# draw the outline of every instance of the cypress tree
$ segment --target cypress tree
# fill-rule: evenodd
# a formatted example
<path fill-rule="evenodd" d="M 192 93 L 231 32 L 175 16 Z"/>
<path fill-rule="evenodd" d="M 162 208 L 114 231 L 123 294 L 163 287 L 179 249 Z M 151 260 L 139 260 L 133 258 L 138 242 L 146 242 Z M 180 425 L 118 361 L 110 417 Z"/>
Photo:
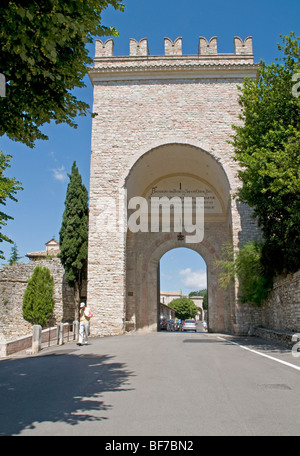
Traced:
<path fill-rule="evenodd" d="M 54 306 L 53 291 L 54 293 L 54 281 L 48 268 L 37 266 L 34 270 L 32 277 L 29 279 L 23 300 L 23 318 L 31 324 L 45 326 L 53 312 Z"/>
<path fill-rule="evenodd" d="M 12 248 L 11 251 L 11 255 L 9 259 L 9 265 L 12 266 L 18 263 L 18 262 L 22 257 L 18 255 L 18 249 L 16 243 L 14 243 Z"/>
<path fill-rule="evenodd" d="M 88 248 L 88 193 L 86 188 L 82 182 L 82 179 L 74 160 L 71 174 L 69 175 L 70 181 L 68 185 L 66 196 L 65 205 L 60 232 L 60 256 L 61 262 L 65 270 L 65 276 L 68 283 L 74 290 L 75 298 L 75 302 L 79 305 L 83 280 L 86 276 L 86 272 Z"/>

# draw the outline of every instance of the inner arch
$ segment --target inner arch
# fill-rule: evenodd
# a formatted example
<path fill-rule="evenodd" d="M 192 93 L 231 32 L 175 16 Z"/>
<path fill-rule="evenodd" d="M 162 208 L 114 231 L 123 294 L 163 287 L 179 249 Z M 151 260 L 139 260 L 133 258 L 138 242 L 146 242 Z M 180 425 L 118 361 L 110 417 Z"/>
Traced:
<path fill-rule="evenodd" d="M 210 330 L 218 332 L 222 332 L 231 326 L 233 320 L 231 296 L 225 295 L 218 285 L 218 273 L 215 268 L 215 259 L 221 255 L 222 246 L 227 242 L 232 241 L 232 219 L 230 195 L 234 184 L 230 176 L 226 174 L 222 161 L 199 147 L 187 144 L 171 143 L 156 147 L 146 152 L 135 161 L 125 180 L 125 189 L 127 193 L 127 204 L 133 197 L 146 197 L 147 201 L 151 195 L 152 187 L 157 187 L 158 195 L 177 196 L 173 186 L 184 182 L 185 188 L 190 188 L 196 195 L 198 190 L 208 195 L 207 199 L 218 200 L 219 204 L 212 205 L 212 209 L 204 213 L 204 237 L 202 242 L 189 243 L 185 241 L 184 230 L 180 234 L 174 230 L 167 232 L 151 232 L 151 225 L 148 217 L 148 231 L 134 231 L 128 229 L 126 239 L 126 285 L 125 324 L 126 328 L 149 331 L 156 331 L 158 319 L 159 285 L 158 269 L 160 261 L 163 255 L 170 250 L 179 247 L 187 247 L 201 255 L 207 266 L 207 272 Z"/>
<path fill-rule="evenodd" d="M 164 311 L 168 314 L 168 304 L 172 307 L 171 303 L 173 299 L 184 297 L 188 297 L 191 293 L 195 293 L 191 298 L 195 303 L 198 308 L 198 319 L 201 320 L 207 319 L 207 310 L 206 299 L 203 307 L 203 297 L 207 292 L 207 267 L 205 262 L 201 255 L 189 248 L 182 247 L 171 250 L 164 254 L 161 259 L 159 265 L 160 285 L 160 316 L 162 316 Z"/>
<path fill-rule="evenodd" d="M 221 198 L 221 203 L 225 210 L 227 209 L 231 187 L 229 180 L 220 162 L 208 152 L 191 145 L 174 143 L 160 146 L 149 151 L 140 157 L 133 166 L 126 179 L 126 186 L 128 199 L 137 196 L 143 196 L 148 189 L 160 180 L 166 176 L 197 176 L 198 179 L 215 190 L 216 194 Z"/>

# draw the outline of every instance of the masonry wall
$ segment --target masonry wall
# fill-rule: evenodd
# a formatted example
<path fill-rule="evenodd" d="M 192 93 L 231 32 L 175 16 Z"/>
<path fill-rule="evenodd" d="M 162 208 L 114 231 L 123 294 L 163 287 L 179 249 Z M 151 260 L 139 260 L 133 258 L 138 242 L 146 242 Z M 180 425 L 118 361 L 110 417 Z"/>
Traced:
<path fill-rule="evenodd" d="M 232 150 L 227 141 L 232 132 L 231 125 L 237 122 L 237 115 L 239 111 L 237 89 L 238 80 L 208 80 L 170 81 L 162 81 L 132 82 L 128 81 L 100 84 L 95 86 L 95 98 L 94 111 L 100 113 L 93 123 L 93 151 L 91 161 L 91 181 L 90 208 L 92 216 L 97 216 L 100 197 L 107 196 L 119 199 L 120 177 L 139 151 L 150 149 L 153 144 L 164 144 L 181 137 L 186 144 L 202 143 L 204 149 L 209 151 L 235 176 L 237 169 L 236 163 L 232 159 Z M 124 303 L 126 298 L 125 243 L 121 235 L 114 233 L 97 232 L 96 222 L 91 218 L 89 246 L 89 301 L 101 317 L 99 321 L 99 332 L 111 334 L 119 333 L 124 323 Z M 232 223 L 233 241 L 237 244 L 240 240 L 242 228 L 239 210 L 233 202 Z M 250 235 L 256 229 L 247 223 L 249 216 L 244 218 L 244 227 Z M 114 283 L 108 288 L 102 284 L 110 281 Z M 232 179 L 232 189 L 235 190 L 235 184 Z"/>
<path fill-rule="evenodd" d="M 54 279 L 54 297 L 55 305 L 53 315 L 50 320 L 48 326 L 52 326 L 59 322 L 73 322 L 75 315 L 74 311 L 75 307 L 73 290 L 67 284 L 64 279 L 64 270 L 58 257 L 51 259 L 17 264 L 13 266 L 6 266 L 0 270 L 0 340 L 6 341 L 15 339 L 32 333 L 32 325 L 27 322 L 23 319 L 22 310 L 23 298 L 27 285 L 28 281 L 37 265 L 48 268 Z"/>
<path fill-rule="evenodd" d="M 270 293 L 268 299 L 261 308 L 261 325 L 268 328 L 293 332 L 300 332 L 300 270 L 294 274 L 290 274 L 286 277 L 280 277 L 275 280 L 273 289 Z"/>
<path fill-rule="evenodd" d="M 125 248 L 125 239 L 118 233 L 107 233 L 98 226 L 96 219 L 99 212 L 99 201 L 104 197 L 112 197 L 117 201 L 119 197 L 120 178 L 129 167 L 130 162 L 143 151 L 150 150 L 154 144 L 166 144 L 180 138 L 187 144 L 202 144 L 204 149 L 210 151 L 235 176 L 236 164 L 232 159 L 232 150 L 227 141 L 232 130 L 231 125 L 236 122 L 239 109 L 237 98 L 239 80 L 200 80 L 185 81 L 175 80 L 141 82 L 137 81 L 112 82 L 94 85 L 94 111 L 99 113 L 93 123 L 92 155 L 91 160 L 90 208 L 89 269 L 88 275 L 89 285 L 89 302 L 99 316 L 99 332 L 114 334 L 121 332 L 124 324 L 124 303 L 126 295 Z M 233 231 L 238 242 L 238 234 L 241 229 L 239 212 L 236 208 L 233 221 Z M 104 283 L 114 282 L 107 288 Z"/>
<path fill-rule="evenodd" d="M 248 304 L 238 304 L 237 316 L 241 326 L 246 334 L 251 326 L 261 326 L 265 328 L 277 331 L 285 331 L 293 333 L 300 333 L 300 270 L 297 273 L 286 276 L 280 276 L 275 279 L 273 289 L 269 294 L 268 298 L 259 308 Z"/>
<path fill-rule="evenodd" d="M 112 39 L 106 42 L 96 41 L 95 67 L 89 72 L 94 88 L 94 100 L 93 111 L 99 114 L 93 119 L 90 188 L 90 210 L 88 276 L 88 301 L 94 312 L 92 332 L 96 335 L 111 335 L 123 333 L 126 323 L 140 328 L 136 318 L 140 318 L 141 326 L 154 328 L 155 312 L 154 306 L 146 308 L 148 302 L 157 300 L 157 288 L 152 286 L 145 287 L 145 279 L 149 278 L 150 265 L 142 274 L 139 268 L 151 238 L 126 244 L 126 234 L 99 223 L 110 199 L 116 206 L 109 214 L 119 220 L 126 216 L 126 192 L 129 188 L 129 176 L 136 163 L 150 151 L 160 148 L 162 155 L 164 145 L 179 144 L 197 148 L 199 156 L 209 154 L 214 162 L 211 167 L 218 166 L 224 170 L 223 192 L 230 207 L 223 217 L 222 234 L 221 239 L 232 240 L 236 247 L 243 237 L 242 230 L 253 238 L 254 224 L 252 227 L 247 209 L 239 207 L 231 197 L 238 187 L 237 164 L 232 160 L 233 150 L 228 141 L 233 132 L 232 125 L 239 123 L 238 85 L 242 84 L 244 76 L 256 77 L 258 67 L 254 64 L 252 50 L 252 38 L 243 41 L 235 37 L 235 54 L 217 54 L 217 40 L 199 39 L 200 55 L 182 57 L 182 42 L 181 37 L 173 42 L 165 38 L 165 56 L 149 56 L 147 40 L 139 42 L 130 39 L 130 57 L 114 57 Z M 212 294 L 215 299 L 212 315 L 216 314 L 216 328 L 236 327 L 235 310 L 227 299 L 226 313 L 222 305 L 220 291 L 213 289 Z M 205 167 L 199 163 L 197 169 L 189 168 L 186 173 L 200 175 L 205 182 Z M 161 160 L 157 157 L 157 173 L 152 169 L 153 183 L 159 175 Z M 156 277 L 159 258 L 155 258 L 155 265 L 151 264 L 151 275 Z M 134 177 L 141 184 L 137 187 L 142 191 L 143 170 Z M 187 161 L 181 156 L 181 164 Z M 180 174 L 180 169 L 172 172 Z M 220 251 L 219 243 L 215 251 Z"/>

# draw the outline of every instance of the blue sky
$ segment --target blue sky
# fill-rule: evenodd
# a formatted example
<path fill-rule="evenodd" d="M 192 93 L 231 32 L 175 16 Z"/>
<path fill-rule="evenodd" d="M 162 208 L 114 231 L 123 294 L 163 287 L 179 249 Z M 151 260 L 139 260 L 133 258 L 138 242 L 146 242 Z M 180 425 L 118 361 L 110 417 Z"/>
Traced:
<path fill-rule="evenodd" d="M 293 31 L 300 36 L 300 0 L 272 0 L 254 0 L 250 2 L 234 0 L 217 0 L 213 2 L 198 0 L 150 0 L 124 0 L 125 12 L 116 12 L 113 8 L 109 8 L 102 14 L 102 24 L 115 26 L 120 35 L 115 41 L 114 55 L 129 55 L 129 38 L 141 39 L 147 37 L 151 55 L 159 55 L 164 53 L 164 36 L 174 40 L 181 35 L 183 39 L 183 54 L 197 54 L 199 35 L 209 39 L 213 36 L 218 36 L 218 52 L 234 53 L 233 36 L 239 36 L 243 39 L 252 35 L 256 63 L 262 59 L 269 63 L 278 56 L 277 45 L 280 34 L 286 35 Z M 49 141 L 38 141 L 33 150 L 19 143 L 15 143 L 4 137 L 0 138 L 0 148 L 4 153 L 14 155 L 7 175 L 15 178 L 22 182 L 24 190 L 18 193 L 18 202 L 8 202 L 4 211 L 14 217 L 14 221 L 9 221 L 3 232 L 15 241 L 20 255 L 25 256 L 27 252 L 43 250 L 46 242 L 55 236 L 58 240 L 68 180 L 67 174 L 71 171 L 72 164 L 75 159 L 85 185 L 89 190 L 89 181 L 91 138 L 91 118 L 79 118 L 77 131 L 67 126 L 51 124 L 44 127 L 44 131 L 49 135 Z M 166 255 L 161 261 L 161 289 L 177 290 L 181 288 L 185 293 L 202 286 L 205 266 L 198 254 L 186 249 L 178 249 Z M 92 105 L 92 87 L 88 77 L 85 77 L 87 87 L 76 91 L 79 98 Z M 3 242 L 0 247 L 8 258 L 11 251 L 11 245 Z M 91 57 L 94 55 L 94 46 L 90 46 Z M 196 280 L 192 283 L 191 277 Z"/>

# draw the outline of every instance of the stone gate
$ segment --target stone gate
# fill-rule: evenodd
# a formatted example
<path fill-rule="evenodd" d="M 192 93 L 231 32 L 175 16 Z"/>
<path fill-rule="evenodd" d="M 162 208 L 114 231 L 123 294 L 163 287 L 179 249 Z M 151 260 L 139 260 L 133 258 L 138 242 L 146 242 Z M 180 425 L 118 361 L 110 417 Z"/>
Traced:
<path fill-rule="evenodd" d="M 158 319 L 159 283 L 158 275 L 160 258 L 168 251 L 177 247 L 187 247 L 199 253 L 206 262 L 208 278 L 209 325 L 210 331 L 242 333 L 248 330 L 244 312 L 239 309 L 236 288 L 225 292 L 218 287 L 218 273 L 214 263 L 225 243 L 231 241 L 237 249 L 239 242 L 257 237 L 256 226 L 247 207 L 232 199 L 239 185 L 236 163 L 232 160 L 233 150 L 228 141 L 232 132 L 232 125 L 239 123 L 238 87 L 245 77 L 257 78 L 258 66 L 254 61 L 251 37 L 244 40 L 234 37 L 234 54 L 218 54 L 216 36 L 209 41 L 200 37 L 198 55 L 182 55 L 182 38 L 173 41 L 165 37 L 165 56 L 150 56 L 147 39 L 130 41 L 130 56 L 114 56 L 114 42 L 97 40 L 94 64 L 89 73 L 94 89 L 94 111 L 98 114 L 93 120 L 90 189 L 90 210 L 88 276 L 88 303 L 94 314 L 92 329 L 94 335 L 116 335 L 130 329 L 156 332 Z M 152 197 L 201 197 L 204 205 L 204 236 L 197 242 L 187 242 L 189 232 L 184 228 L 178 231 L 171 222 L 169 230 L 151 230 L 151 214 L 147 226 L 140 223 L 140 230 L 128 229 L 127 224 L 137 197 L 148 203 Z M 149 206 L 139 212 L 140 222 L 145 214 L 149 214 Z M 170 210 L 170 221 L 174 222 L 174 213 Z"/>

